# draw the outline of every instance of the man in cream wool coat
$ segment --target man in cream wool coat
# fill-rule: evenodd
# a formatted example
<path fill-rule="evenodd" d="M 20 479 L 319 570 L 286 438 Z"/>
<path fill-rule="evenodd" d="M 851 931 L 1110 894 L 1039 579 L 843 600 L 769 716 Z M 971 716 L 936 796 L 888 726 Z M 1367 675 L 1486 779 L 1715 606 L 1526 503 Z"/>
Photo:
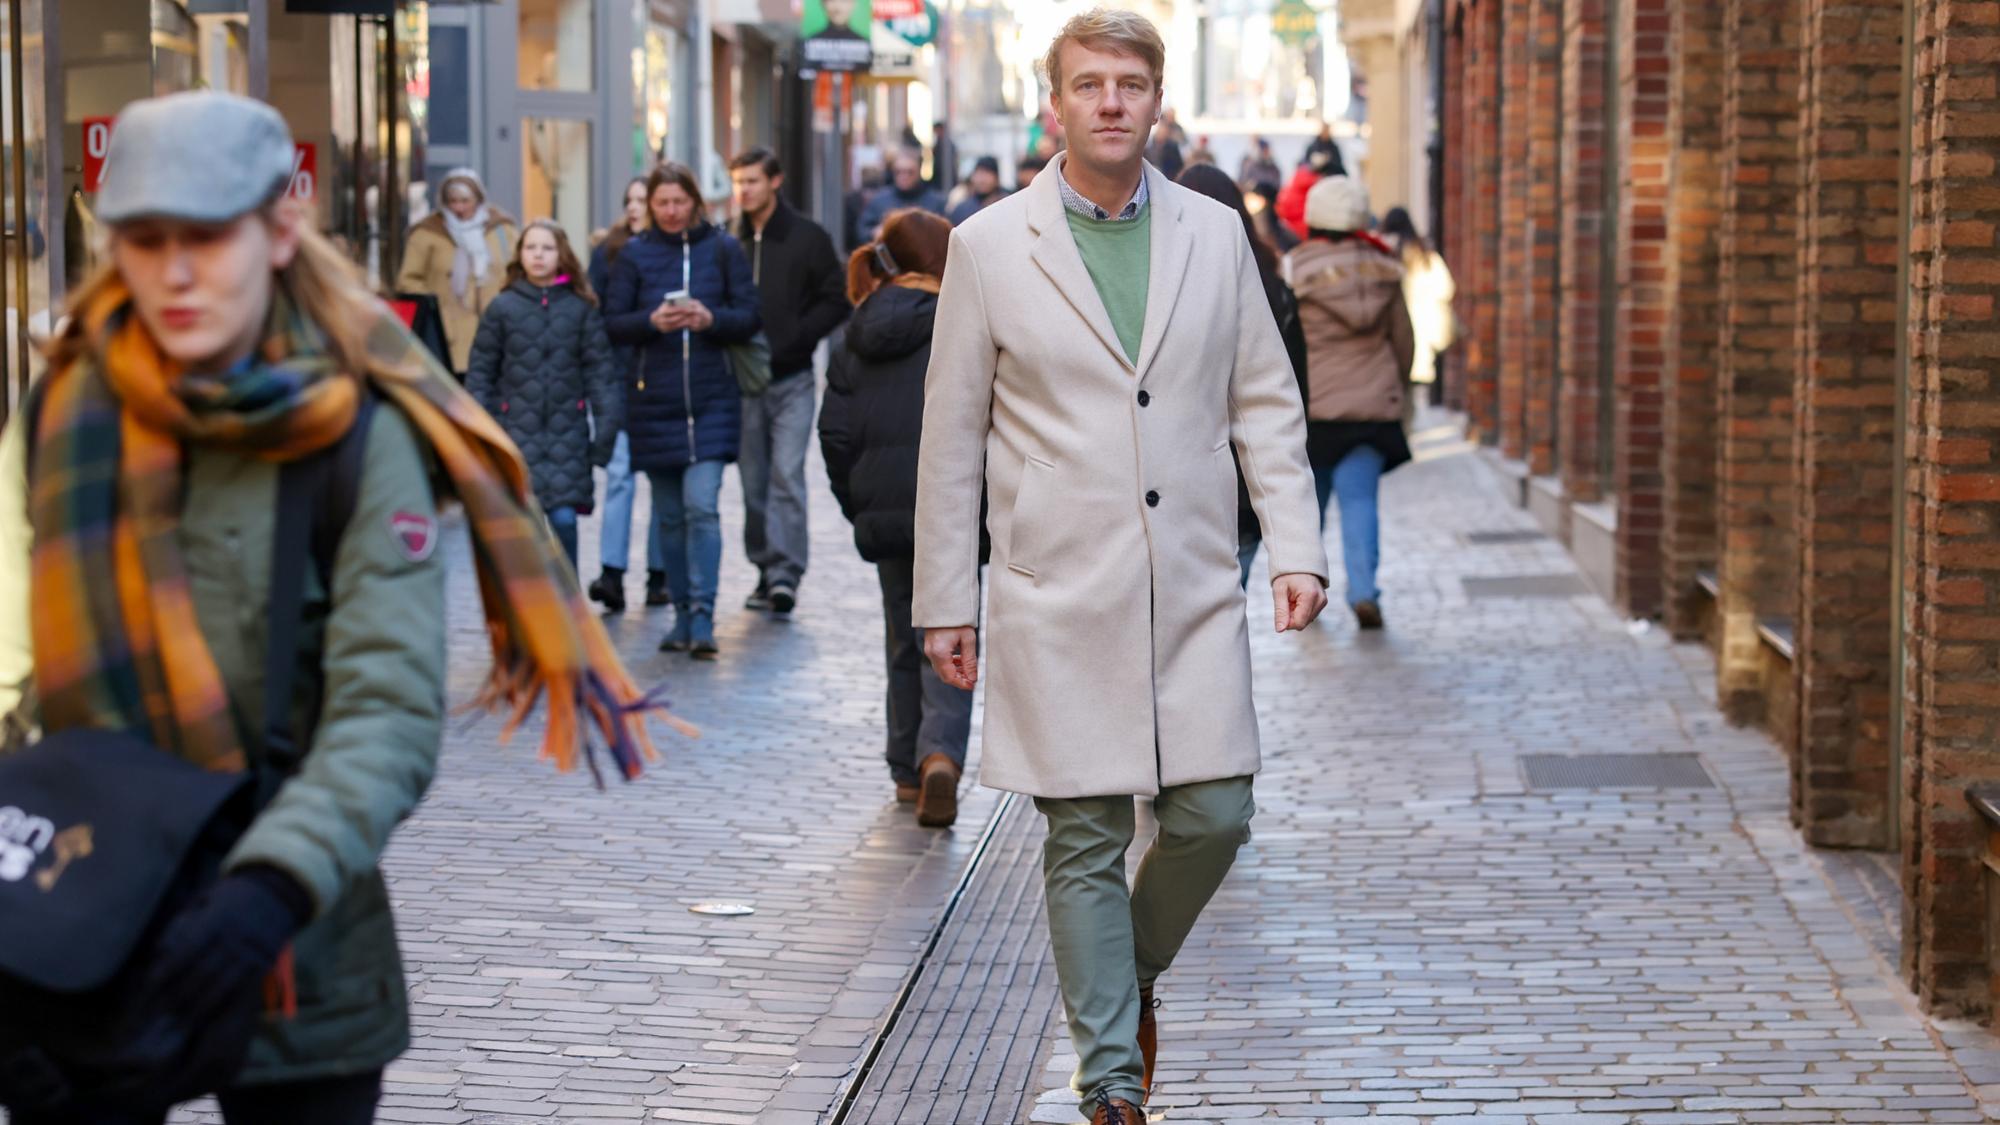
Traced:
<path fill-rule="evenodd" d="M 1070 149 L 1028 188 L 983 210 L 952 234 L 928 373 L 917 504 L 914 619 L 940 677 L 968 690 L 979 677 L 979 517 L 983 484 L 989 491 L 993 573 L 985 632 L 988 679 L 982 781 L 1034 797 L 1049 826 L 1044 862 L 1050 932 L 1080 1066 L 1075 1081 L 1086 1114 L 1101 1125 L 1140 1125 L 1155 1052 L 1151 992 L 1247 838 L 1259 752 L 1244 608 L 1236 563 L 1236 451 L 1267 538 L 1278 631 L 1304 629 L 1325 606 L 1326 571 L 1296 383 L 1237 214 L 1168 180 L 1142 160 L 1145 141 L 1160 112 L 1164 46 L 1155 27 L 1134 13 L 1097 9 L 1069 21 L 1044 62 Z M 1134 833 L 1134 796 L 1151 796 L 1160 831 L 1128 893 L 1123 860 Z"/>

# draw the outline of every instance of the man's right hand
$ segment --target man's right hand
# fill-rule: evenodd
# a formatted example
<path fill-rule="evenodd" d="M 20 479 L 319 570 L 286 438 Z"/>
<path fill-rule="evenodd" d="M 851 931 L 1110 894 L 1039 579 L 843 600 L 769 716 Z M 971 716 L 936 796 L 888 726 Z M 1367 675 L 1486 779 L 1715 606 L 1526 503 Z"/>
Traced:
<path fill-rule="evenodd" d="M 924 640 L 925 652 L 937 674 L 943 682 L 959 689 L 972 691 L 978 680 L 978 633 L 974 626 L 952 628 L 926 629 Z"/>

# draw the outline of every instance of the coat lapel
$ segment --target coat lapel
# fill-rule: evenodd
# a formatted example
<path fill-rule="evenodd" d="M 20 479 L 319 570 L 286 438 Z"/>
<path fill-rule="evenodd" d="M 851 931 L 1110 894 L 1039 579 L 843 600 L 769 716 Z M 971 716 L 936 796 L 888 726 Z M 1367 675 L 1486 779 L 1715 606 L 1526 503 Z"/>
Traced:
<path fill-rule="evenodd" d="M 1145 174 L 1149 177 L 1149 206 L 1154 211 L 1151 219 L 1149 279 L 1145 318 L 1137 368 L 1138 377 L 1143 380 L 1158 353 L 1167 330 L 1172 323 L 1175 306 L 1192 254 L 1192 236 L 1183 227 L 1183 205 L 1176 188 L 1148 163 Z M 1234 310 L 1225 310 L 1228 318 L 1233 319 Z"/>
<path fill-rule="evenodd" d="M 1118 338 L 1102 299 L 1077 248 L 1066 217 L 1052 164 L 1048 173 L 1037 177 L 1030 187 L 1029 225 L 1036 238 L 1031 254 L 1033 259 L 1121 365 L 1130 368 L 1130 363 Z"/>

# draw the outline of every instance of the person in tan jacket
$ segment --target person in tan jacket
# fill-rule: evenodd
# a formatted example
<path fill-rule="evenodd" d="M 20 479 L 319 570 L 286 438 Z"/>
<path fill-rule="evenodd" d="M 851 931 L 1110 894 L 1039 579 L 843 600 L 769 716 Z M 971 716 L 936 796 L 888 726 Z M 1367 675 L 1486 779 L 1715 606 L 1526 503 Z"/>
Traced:
<path fill-rule="evenodd" d="M 440 208 L 412 228 L 396 284 L 398 291 L 430 294 L 437 299 L 450 351 L 453 371 L 463 382 L 473 341 L 485 309 L 507 286 L 507 266 L 513 257 L 519 232 L 514 219 L 488 202 L 481 178 L 470 168 L 457 168 L 446 175 L 439 190 Z"/>
<path fill-rule="evenodd" d="M 1308 355 L 1307 446 L 1323 525 L 1329 499 L 1338 496 L 1348 604 L 1362 629 L 1381 629 L 1383 621 L 1376 575 L 1379 553 L 1377 493 L 1381 475 L 1411 459 L 1402 421 L 1414 348 L 1413 328 L 1403 295 L 1404 268 L 1395 251 L 1365 230 L 1370 209 L 1364 186 L 1350 177 L 1334 175 L 1315 184 L 1307 198 L 1308 240 L 1285 255 L 1284 276 L 1297 295 Z"/>

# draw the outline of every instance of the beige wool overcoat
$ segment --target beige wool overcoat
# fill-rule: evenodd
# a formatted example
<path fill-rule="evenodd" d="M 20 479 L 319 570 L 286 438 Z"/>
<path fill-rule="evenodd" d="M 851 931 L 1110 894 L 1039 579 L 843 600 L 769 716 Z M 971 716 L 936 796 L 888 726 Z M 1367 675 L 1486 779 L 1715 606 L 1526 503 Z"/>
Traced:
<path fill-rule="evenodd" d="M 1237 484 L 1229 448 L 1238 452 L 1275 573 L 1326 574 L 1297 386 L 1238 215 L 1172 182 L 1148 165 L 1152 235 L 1146 313 L 1138 363 L 1130 364 L 1069 229 L 1053 168 L 1025 190 L 986 208 L 953 232 L 928 369 L 917 500 L 914 625 L 930 628 L 966 626 L 980 618 L 979 523 L 982 482 L 989 490 L 992 563 L 981 656 L 986 695 L 981 778 L 990 787 L 1044 797 L 1153 795 L 1161 788 L 1254 773 L 1260 766 L 1244 597 L 1237 583 Z"/>

